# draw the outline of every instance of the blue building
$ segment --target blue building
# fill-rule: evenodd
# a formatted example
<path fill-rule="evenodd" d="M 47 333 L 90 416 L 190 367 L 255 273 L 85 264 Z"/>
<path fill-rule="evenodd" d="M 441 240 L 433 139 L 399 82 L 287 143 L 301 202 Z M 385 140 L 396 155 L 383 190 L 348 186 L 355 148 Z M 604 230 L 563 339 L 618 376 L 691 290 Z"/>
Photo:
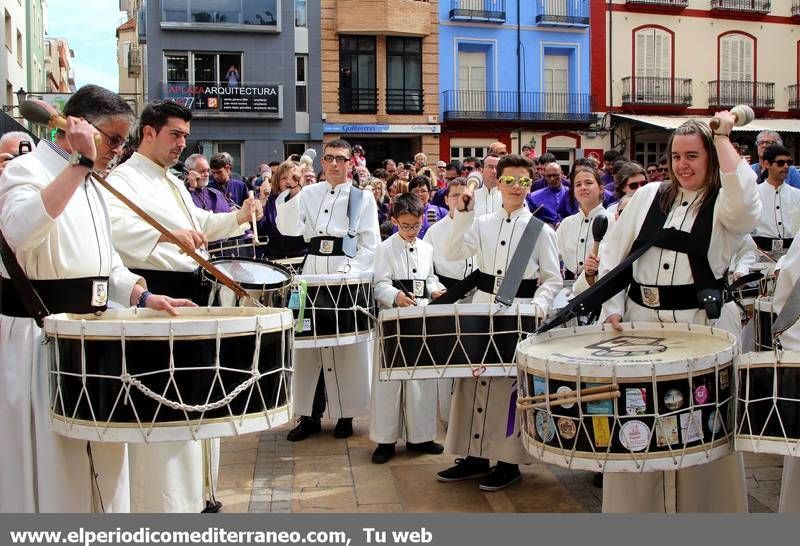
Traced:
<path fill-rule="evenodd" d="M 545 150 L 554 152 L 563 164 L 572 161 L 586 142 L 581 133 L 597 120 L 593 113 L 591 93 L 589 28 L 590 24 L 589 0 L 441 0 L 439 10 L 440 117 L 442 124 L 440 155 L 444 160 L 485 155 L 488 144 L 494 141 L 506 142 L 509 152 L 518 153 L 523 145 L 533 144 L 538 154 Z"/>

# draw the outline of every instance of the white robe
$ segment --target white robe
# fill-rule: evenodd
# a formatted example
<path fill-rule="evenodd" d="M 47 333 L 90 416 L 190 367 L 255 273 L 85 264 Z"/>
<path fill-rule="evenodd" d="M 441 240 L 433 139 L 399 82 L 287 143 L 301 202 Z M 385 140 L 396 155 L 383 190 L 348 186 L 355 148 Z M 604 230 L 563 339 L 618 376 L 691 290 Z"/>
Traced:
<path fill-rule="evenodd" d="M 294 411 L 296 415 L 308 416 L 312 414 L 313 399 L 320 373 L 324 375 L 328 415 L 332 418 L 353 417 L 369 413 L 370 385 L 370 343 L 359 343 L 346 346 L 295 350 L 292 385 Z M 349 225 L 347 211 L 352 184 L 348 182 L 332 187 L 327 181 L 304 187 L 294 198 L 288 200 L 289 190 L 279 195 L 277 201 L 277 227 L 282 234 L 288 236 L 303 236 L 306 241 L 319 236 L 342 237 L 346 235 Z M 359 224 L 357 254 L 353 259 L 343 256 L 322 256 L 308 255 L 303 267 L 303 274 L 355 273 L 371 270 L 375 248 L 380 240 L 377 219 L 377 206 L 371 195 L 365 194 L 362 199 Z"/>
<path fill-rule="evenodd" d="M 437 384 L 436 380 L 405 380 L 379 381 L 380 355 L 380 343 L 376 343 L 370 409 L 370 439 L 377 443 L 393 443 L 402 438 L 409 442 L 418 443 L 436 440 Z M 417 238 L 411 243 L 406 242 L 396 233 L 378 245 L 375 252 L 374 268 L 375 276 L 375 299 L 381 309 L 391 309 L 400 290 L 393 286 L 392 281 L 417 279 L 424 283 L 429 294 L 444 288 L 438 281 L 433 270 L 433 246 Z M 416 305 L 426 305 L 428 300 L 418 295 Z"/>
<path fill-rule="evenodd" d="M 456 380 L 447 434 L 445 450 L 449 453 L 501 460 L 510 463 L 529 463 L 534 460 L 525 450 L 520 439 L 519 418 L 515 403 L 517 390 L 517 378 L 465 378 Z M 456 212 L 450 242 L 446 254 L 447 259 L 457 259 L 475 255 L 478 269 L 488 274 L 503 276 L 508 267 L 526 226 L 533 216 L 527 207 L 523 206 L 509 215 L 502 208 L 497 212 L 479 217 L 473 212 Z M 545 224 L 535 245 L 522 279 L 539 279 L 539 285 L 533 298 L 517 298 L 514 302 L 534 305 L 540 318 L 546 317 L 555 296 L 562 287 L 555 231 Z M 473 303 L 493 303 L 494 295 L 478 290 L 473 299 Z"/>
<path fill-rule="evenodd" d="M 43 333 L 31 319 L 0 316 L 0 435 L 5 443 L 0 456 L 0 512 L 88 512 L 101 507 L 92 502 L 89 460 L 86 452 L 87 442 L 69 439 L 49 430 L 49 347 L 42 345 Z M 40 193 L 67 167 L 66 153 L 42 140 L 33 152 L 20 157 L 8 164 L 0 181 L 0 222 L 5 238 L 27 276 L 33 280 L 76 278 L 109 275 L 109 299 L 128 304 L 134 285 L 142 279 L 124 268 L 111 243 L 108 214 L 99 189 L 94 182 L 86 182 L 78 188 L 61 215 L 53 220 L 46 211 Z M 92 450 L 99 488 L 105 510 L 109 512 L 124 512 L 129 510 L 126 445 L 117 443 L 92 443 Z M 5 268 L 1 273 L 8 278 Z"/>
<path fill-rule="evenodd" d="M 734 454 L 708 464 L 671 472 L 650 472 L 641 474 L 609 473 L 604 476 L 603 493 L 603 512 L 660 512 L 667 511 L 690 512 L 735 512 L 748 511 L 743 462 L 740 454 Z M 722 186 L 713 211 L 713 226 L 708 254 L 709 264 L 716 278 L 721 278 L 745 235 L 751 231 L 760 217 L 761 203 L 756 190 L 755 175 L 745 162 L 741 160 L 735 173 L 721 175 Z M 733 302 L 724 305 L 721 318 L 709 322 L 704 310 L 653 310 L 636 304 L 622 292 L 604 304 L 602 318 L 617 313 L 627 321 L 639 321 L 702 324 L 710 324 L 739 335 L 741 328 L 738 310 Z M 658 197 L 659 184 L 652 184 L 639 188 L 614 227 L 612 235 L 601 248 L 600 275 L 604 275 L 627 256 L 654 199 Z M 681 285 L 694 283 L 686 254 L 653 247 L 633 264 L 633 280 L 646 285 Z M 680 189 L 664 226 L 690 231 L 696 219 L 702 197 L 701 193 Z"/>
<path fill-rule="evenodd" d="M 800 190 L 785 183 L 776 188 L 766 181 L 757 186 L 757 191 L 762 203 L 761 215 L 752 235 L 774 238 L 789 239 L 794 237 L 800 227 Z"/>
<path fill-rule="evenodd" d="M 490 190 L 488 187 L 484 185 L 476 189 L 473 194 L 473 198 L 475 199 L 475 212 L 476 216 L 481 216 L 494 213 L 498 211 L 502 208 L 502 197 L 497 184 Z"/>
<path fill-rule="evenodd" d="M 581 211 L 567 217 L 560 223 L 556 232 L 559 252 L 565 269 L 571 272 L 577 277 L 582 273 L 585 259 L 592 252 L 594 240 L 592 225 L 594 218 L 600 215 L 607 215 L 606 209 L 601 204 L 590 211 L 588 216 Z"/>
<path fill-rule="evenodd" d="M 199 512 L 204 508 L 203 489 L 203 462 L 201 441 L 165 442 L 129 445 L 132 510 L 136 512 Z M 210 241 L 239 235 L 243 232 L 237 222 L 235 212 L 215 214 L 196 207 L 182 182 L 145 156 L 136 152 L 129 160 L 112 171 L 107 180 L 118 190 L 171 231 L 182 229 L 191 229 L 205 233 Z M 158 243 L 161 234 L 148 224 L 118 199 L 107 193 L 112 222 L 114 245 L 128 267 L 160 271 L 189 272 L 197 268 L 196 262 L 181 252 L 179 246 L 169 243 Z"/>

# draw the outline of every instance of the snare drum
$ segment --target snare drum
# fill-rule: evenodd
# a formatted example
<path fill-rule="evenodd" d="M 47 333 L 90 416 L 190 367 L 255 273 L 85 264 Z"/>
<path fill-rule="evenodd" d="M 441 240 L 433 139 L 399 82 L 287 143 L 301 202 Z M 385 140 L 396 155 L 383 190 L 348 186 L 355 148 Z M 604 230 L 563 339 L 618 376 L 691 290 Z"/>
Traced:
<path fill-rule="evenodd" d="M 238 237 L 210 242 L 209 241 L 208 248 L 209 253 L 212 258 L 262 258 L 267 250 L 267 243 L 260 241 L 254 245 L 252 239 L 246 239 L 242 237 Z"/>
<path fill-rule="evenodd" d="M 328 347 L 354 344 L 368 341 L 372 339 L 375 327 L 374 320 L 376 314 L 372 285 L 373 274 L 369 272 L 361 273 L 306 275 L 296 276 L 293 283 L 291 296 L 288 306 L 292 309 L 296 321 L 295 330 L 295 348 L 299 349 Z"/>
<path fill-rule="evenodd" d="M 256 300 L 266 307 L 282 308 L 287 306 L 291 287 L 292 274 L 283 266 L 250 258 L 238 257 L 240 258 L 219 258 L 212 261 L 215 266 L 239 284 Z M 240 305 L 239 297 L 231 290 L 221 283 L 205 270 L 203 270 L 203 299 L 213 306 L 234 307 Z"/>
<path fill-rule="evenodd" d="M 148 442 L 193 440 L 237 435 L 265 430 L 288 423 L 291 416 L 291 314 L 288 310 L 253 308 L 208 308 L 179 308 L 177 317 L 147 309 L 110 310 L 99 316 L 60 314 L 46 318 L 44 327 L 51 353 L 50 366 L 51 429 L 58 433 L 76 439 L 106 442 Z"/>
<path fill-rule="evenodd" d="M 770 295 L 769 297 L 761 297 L 757 298 L 754 304 L 754 341 L 755 351 L 771 351 L 774 346 L 773 337 L 773 326 L 774 320 L 778 317 L 773 312 L 773 299 Z"/>
<path fill-rule="evenodd" d="M 537 459 L 568 468 L 606 472 L 637 472 L 675 470 L 713 461 L 730 453 L 733 424 L 733 379 L 732 361 L 738 347 L 735 336 L 722 330 L 696 325 L 658 323 L 626 323 L 624 332 L 617 332 L 608 324 L 553 330 L 527 339 L 520 344 L 517 353 L 520 393 L 517 405 L 522 414 L 522 433 L 524 446 Z"/>
<path fill-rule="evenodd" d="M 788 351 L 772 351 L 757 353 L 746 353 L 736 358 L 736 369 L 738 378 L 736 406 L 736 427 L 734 436 L 735 450 L 800 457 L 800 352 Z"/>
<path fill-rule="evenodd" d="M 507 376 L 516 374 L 515 353 L 517 344 L 536 328 L 535 307 L 516 304 L 504 309 L 492 304 L 451 304 L 385 309 L 379 315 L 380 373 L 380 379 L 427 379 L 453 377 Z"/>

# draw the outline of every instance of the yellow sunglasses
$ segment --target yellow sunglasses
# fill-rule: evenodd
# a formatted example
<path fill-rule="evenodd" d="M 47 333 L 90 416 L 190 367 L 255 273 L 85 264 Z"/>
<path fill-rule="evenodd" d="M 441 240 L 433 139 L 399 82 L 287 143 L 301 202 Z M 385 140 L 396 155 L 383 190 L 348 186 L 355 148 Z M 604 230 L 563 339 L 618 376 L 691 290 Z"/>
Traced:
<path fill-rule="evenodd" d="M 516 183 L 522 188 L 527 188 L 531 186 L 533 182 L 531 178 L 527 177 L 521 177 L 517 178 L 509 175 L 498 177 L 498 181 L 508 186 L 512 186 Z"/>

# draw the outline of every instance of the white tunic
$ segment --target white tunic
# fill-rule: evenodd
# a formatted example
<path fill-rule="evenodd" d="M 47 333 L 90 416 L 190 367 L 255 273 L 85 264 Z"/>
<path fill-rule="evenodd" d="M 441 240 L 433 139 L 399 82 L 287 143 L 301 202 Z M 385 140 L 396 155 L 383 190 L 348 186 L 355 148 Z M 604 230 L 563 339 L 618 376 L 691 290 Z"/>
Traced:
<path fill-rule="evenodd" d="M 793 238 L 800 226 L 800 190 L 784 183 L 776 188 L 766 181 L 757 186 L 757 191 L 762 203 L 761 215 L 753 233 L 756 236 L 787 239 Z"/>
<path fill-rule="evenodd" d="M 519 420 L 516 409 L 517 382 L 515 378 L 472 378 L 456 380 L 445 447 L 448 453 L 496 459 L 511 463 L 530 463 L 533 459 L 525 450 L 520 439 Z M 509 215 L 504 209 L 477 218 L 474 212 L 456 212 L 450 245 L 447 250 L 447 259 L 457 259 L 475 255 L 478 269 L 492 275 L 504 275 L 526 226 L 533 216 L 527 207 L 523 206 Z M 556 235 L 552 229 L 545 224 L 535 245 L 522 279 L 538 279 L 539 285 L 532 299 L 516 298 L 515 303 L 533 304 L 541 318 L 546 316 L 554 298 L 563 285 L 560 273 Z M 478 290 L 472 300 L 476 303 L 493 303 L 494 295 Z"/>
<path fill-rule="evenodd" d="M 735 454 L 708 464 L 672 472 L 651 472 L 643 474 L 606 473 L 603 488 L 603 512 L 704 511 L 747 511 L 747 501 L 742 454 Z M 716 278 L 723 276 L 743 237 L 753 229 L 761 214 L 761 204 L 756 190 L 755 175 L 745 162 L 741 160 L 735 173 L 721 175 L 722 185 L 713 213 L 713 226 L 708 254 L 709 264 Z M 739 335 L 741 328 L 738 311 L 734 303 L 726 303 L 718 320 L 708 321 L 704 310 L 653 310 L 637 305 L 622 293 L 603 304 L 603 316 L 619 313 L 627 321 L 673 322 L 714 325 Z M 658 197 L 659 184 L 650 184 L 639 189 L 627 206 L 606 243 L 601 249 L 600 274 L 604 274 L 621 262 L 630 251 L 654 199 Z M 653 247 L 633 264 L 633 277 L 638 283 L 649 285 L 681 285 L 694 283 L 686 254 Z M 690 231 L 697 216 L 702 193 L 680 190 L 664 226 Z"/>
<path fill-rule="evenodd" d="M 742 276 L 750 273 L 750 267 L 758 262 L 759 255 L 757 250 L 757 246 L 751 235 L 745 235 L 742 239 L 734 257 L 732 258 L 730 266 L 730 272 Z"/>
<path fill-rule="evenodd" d="M 162 442 L 150 444 L 130 444 L 129 449 L 131 473 L 131 499 L 133 512 L 199 512 L 204 508 L 203 485 L 202 444 L 198 441 L 186 442 Z M 243 232 L 236 221 L 236 212 L 215 214 L 195 206 L 183 183 L 162 167 L 137 152 L 126 162 L 115 169 L 107 178 L 111 184 L 169 230 L 190 229 L 205 233 L 210 241 L 239 235 Z M 177 245 L 157 242 L 161 234 L 115 197 L 107 193 L 113 228 L 114 245 L 128 267 L 156 271 L 190 272 L 197 269 L 197 263 L 181 251 Z"/>
<path fill-rule="evenodd" d="M 476 216 L 480 216 L 497 212 L 502 208 L 502 196 L 497 185 L 491 189 L 484 185 L 475 190 L 473 194 L 475 201 L 475 212 Z"/>
<path fill-rule="evenodd" d="M 320 373 L 324 375 L 328 414 L 331 418 L 352 417 L 368 413 L 370 393 L 370 350 L 367 342 L 332 348 L 294 350 L 294 373 L 292 382 L 294 410 L 296 415 L 311 416 L 313 400 Z M 342 237 L 347 233 L 349 224 L 347 210 L 352 184 L 348 182 L 332 187 L 327 181 L 303 187 L 294 198 L 288 200 L 289 190 L 279 195 L 277 202 L 277 227 L 286 237 L 303 235 L 306 241 L 319 236 Z M 367 194 L 362 198 L 358 237 L 357 255 L 353 259 L 343 256 L 322 256 L 308 255 L 303 267 L 304 274 L 324 274 L 371 271 L 374 251 L 380 240 L 377 219 L 377 206 L 371 195 Z"/>
<path fill-rule="evenodd" d="M 372 395 L 370 405 L 370 439 L 377 443 L 393 443 L 404 436 L 408 442 L 419 443 L 436 440 L 437 382 L 432 380 L 379 381 L 380 357 L 380 344 L 376 343 L 372 384 Z M 419 238 L 409 244 L 396 233 L 378 245 L 375 252 L 374 268 L 375 274 L 375 299 L 381 309 L 393 308 L 399 290 L 393 286 L 392 281 L 416 279 L 423 283 L 429 294 L 445 288 L 438 282 L 433 270 L 433 247 Z M 427 299 L 417 295 L 417 305 L 427 305 Z"/>
<path fill-rule="evenodd" d="M 92 504 L 90 473 L 85 441 L 71 440 L 50 431 L 48 382 L 49 348 L 42 345 L 43 334 L 32 319 L 0 316 L 0 434 L 5 444 L 0 453 L 0 512 L 89 512 L 100 507 Z M 110 276 L 109 298 L 127 305 L 134 285 L 141 279 L 124 268 L 111 243 L 109 217 L 101 194 L 94 182 L 86 182 L 78 188 L 62 213 L 53 220 L 46 211 L 40 193 L 67 167 L 66 153 L 43 139 L 33 152 L 20 157 L 8 164 L 0 181 L 0 223 L 6 239 L 29 279 L 38 280 Z M 105 511 L 129 511 L 126 445 L 92 443 L 92 451 Z"/>
<path fill-rule="evenodd" d="M 592 252 L 594 240 L 592 228 L 592 223 L 597 216 L 607 214 L 601 203 L 591 211 L 587 217 L 580 209 L 578 213 L 569 216 L 560 223 L 556 232 L 559 253 L 563 261 L 565 270 L 572 272 L 576 277 L 582 273 L 585 259 Z"/>

